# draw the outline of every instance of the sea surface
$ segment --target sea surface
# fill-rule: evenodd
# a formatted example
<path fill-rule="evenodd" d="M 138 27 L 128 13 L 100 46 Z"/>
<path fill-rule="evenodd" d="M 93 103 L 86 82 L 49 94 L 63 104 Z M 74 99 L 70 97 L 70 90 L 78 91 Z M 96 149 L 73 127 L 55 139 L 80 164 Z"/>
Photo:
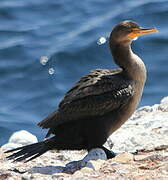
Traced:
<path fill-rule="evenodd" d="M 85 0 L 81 1 L 69 0 L 57 0 L 53 1 L 45 0 L 1 0 L 0 3 L 0 145 L 6 143 L 10 135 L 15 131 L 24 129 L 36 135 L 39 139 L 43 139 L 46 132 L 35 125 L 50 113 L 56 109 L 65 92 L 83 75 L 89 72 L 89 70 L 97 68 L 114 68 L 117 66 L 112 62 L 112 58 L 109 50 L 108 43 L 102 44 L 101 46 L 97 44 L 97 40 L 101 37 L 108 37 L 114 24 L 127 19 L 137 21 L 142 27 L 157 27 L 160 33 L 157 33 L 141 37 L 132 44 L 133 49 L 144 61 L 148 70 L 148 77 L 144 92 L 140 106 L 151 105 L 159 103 L 161 98 L 168 95 L 168 0 L 142 0 L 138 1 L 132 0 Z M 44 66 L 40 62 L 40 58 L 49 60 Z"/>

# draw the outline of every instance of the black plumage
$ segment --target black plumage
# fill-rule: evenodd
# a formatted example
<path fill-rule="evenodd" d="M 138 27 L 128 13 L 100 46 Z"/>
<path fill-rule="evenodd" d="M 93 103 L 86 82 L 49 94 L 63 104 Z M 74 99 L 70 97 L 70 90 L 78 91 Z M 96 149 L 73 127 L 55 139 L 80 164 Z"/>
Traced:
<path fill-rule="evenodd" d="M 132 52 L 130 45 L 134 37 L 153 32 L 156 32 L 156 29 L 142 29 L 135 23 L 131 21 L 123 21 L 114 28 L 110 36 L 109 44 L 114 60 L 121 68 L 113 70 L 103 69 L 92 70 L 89 74 L 84 76 L 75 84 L 73 88 L 68 91 L 63 99 L 60 103 L 58 109 L 52 113 L 46 118 L 38 124 L 40 127 L 50 129 L 45 137 L 49 137 L 50 134 L 54 134 L 55 136 L 38 143 L 14 149 L 6 152 L 19 151 L 7 157 L 9 159 L 13 159 L 16 161 L 21 161 L 27 158 L 27 161 L 31 160 L 52 149 L 63 150 L 76 150 L 85 149 L 89 150 L 93 148 L 102 148 L 106 153 L 108 158 L 113 157 L 114 154 L 103 146 L 110 134 L 119 128 L 132 114 L 135 110 L 140 100 L 146 79 L 146 69 L 144 64 L 140 58 Z"/>
<path fill-rule="evenodd" d="M 93 70 L 87 75 L 81 78 L 79 82 L 77 82 L 75 86 L 66 93 L 64 98 L 59 105 L 58 110 L 53 113 L 43 120 L 38 125 L 43 128 L 54 128 L 61 124 L 68 122 L 91 117 L 97 116 L 101 116 L 114 110 L 127 103 L 127 102 L 132 96 L 134 92 L 132 85 L 132 80 L 125 78 L 123 74 L 121 69 L 112 70 L 104 69 L 96 69 L 98 70 Z"/>

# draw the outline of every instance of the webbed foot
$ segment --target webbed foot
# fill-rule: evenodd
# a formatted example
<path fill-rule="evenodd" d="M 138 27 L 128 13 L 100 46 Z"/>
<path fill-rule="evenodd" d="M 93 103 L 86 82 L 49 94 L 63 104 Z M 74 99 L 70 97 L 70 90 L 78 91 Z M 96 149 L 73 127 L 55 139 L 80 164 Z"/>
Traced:
<path fill-rule="evenodd" d="M 115 152 L 109 150 L 103 146 L 101 147 L 105 152 L 108 160 L 109 159 L 114 158 L 117 154 L 118 153 L 113 153 Z"/>

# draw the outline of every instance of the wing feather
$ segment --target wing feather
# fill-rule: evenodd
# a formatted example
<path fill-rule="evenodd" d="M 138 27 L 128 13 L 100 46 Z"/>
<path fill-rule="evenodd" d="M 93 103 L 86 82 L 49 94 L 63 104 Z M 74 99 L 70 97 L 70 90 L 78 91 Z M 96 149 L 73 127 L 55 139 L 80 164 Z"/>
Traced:
<path fill-rule="evenodd" d="M 75 86 L 66 93 L 64 98 L 59 105 L 58 110 L 49 115 L 49 116 L 38 124 L 40 126 L 43 128 L 52 128 L 57 126 L 66 122 L 82 119 L 89 117 L 97 116 L 101 116 L 104 114 L 114 110 L 127 103 L 129 99 L 133 96 L 134 91 L 132 81 L 124 78 L 122 74 L 122 69 L 114 70 L 103 70 L 99 69 L 91 71 L 88 75 L 81 78 L 75 85 Z"/>

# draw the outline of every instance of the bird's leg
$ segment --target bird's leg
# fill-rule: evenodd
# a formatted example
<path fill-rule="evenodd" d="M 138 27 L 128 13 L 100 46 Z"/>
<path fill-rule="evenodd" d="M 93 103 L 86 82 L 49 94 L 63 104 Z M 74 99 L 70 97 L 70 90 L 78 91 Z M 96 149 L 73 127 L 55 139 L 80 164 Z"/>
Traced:
<path fill-rule="evenodd" d="M 87 146 L 87 150 L 90 151 L 90 150 L 95 148 L 99 148 L 103 149 L 106 154 L 107 158 L 109 159 L 115 157 L 116 154 L 113 152 L 104 147 L 103 145 L 107 140 L 108 137 L 106 129 L 108 128 L 104 126 L 107 125 L 102 123 L 103 122 L 101 118 L 92 120 L 92 123 L 91 124 L 89 120 L 87 125 L 86 128 L 87 131 L 84 133 L 88 136 L 87 139 L 88 142 Z M 96 129 L 95 127 L 96 125 Z M 111 143 L 112 145 L 112 142 Z"/>
<path fill-rule="evenodd" d="M 101 147 L 105 152 L 108 160 L 109 159 L 114 158 L 116 156 L 116 152 L 115 154 L 114 152 L 109 150 L 103 146 Z"/>

